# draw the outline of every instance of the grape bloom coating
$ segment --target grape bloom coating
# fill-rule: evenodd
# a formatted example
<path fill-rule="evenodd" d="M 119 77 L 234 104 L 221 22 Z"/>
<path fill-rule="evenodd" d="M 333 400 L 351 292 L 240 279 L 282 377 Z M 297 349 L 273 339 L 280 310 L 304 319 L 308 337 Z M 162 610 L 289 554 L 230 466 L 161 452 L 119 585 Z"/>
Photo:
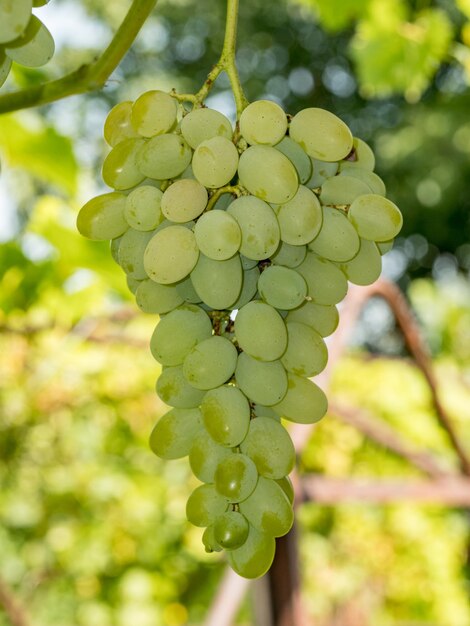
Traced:
<path fill-rule="evenodd" d="M 132 102 L 120 102 L 108 115 L 103 133 L 111 149 L 103 165 L 103 179 L 114 190 L 90 200 L 78 213 L 78 230 L 91 240 L 111 239 L 111 254 L 126 273 L 129 287 L 142 311 L 161 316 L 151 340 L 151 353 L 163 368 L 156 387 L 159 397 L 172 408 L 156 423 L 150 438 L 151 449 L 164 460 L 188 456 L 191 469 L 200 482 L 187 502 L 187 520 L 204 529 L 203 542 L 208 552 L 226 550 L 229 563 L 238 574 L 253 579 L 268 571 L 275 554 L 275 538 L 287 534 L 293 523 L 293 489 L 288 476 L 295 464 L 295 449 L 282 419 L 308 425 L 321 419 L 327 411 L 327 398 L 311 379 L 326 367 L 328 355 L 324 338 L 334 332 L 339 321 L 336 305 L 346 296 L 348 281 L 362 286 L 374 282 L 381 273 L 381 255 L 389 249 L 402 224 L 401 212 L 385 195 L 385 185 L 374 172 L 374 152 L 335 115 L 321 108 L 306 108 L 289 119 L 278 104 L 265 100 L 253 102 L 242 113 L 235 133 L 229 120 L 218 111 L 203 107 L 187 112 L 170 94 L 151 90 Z"/>

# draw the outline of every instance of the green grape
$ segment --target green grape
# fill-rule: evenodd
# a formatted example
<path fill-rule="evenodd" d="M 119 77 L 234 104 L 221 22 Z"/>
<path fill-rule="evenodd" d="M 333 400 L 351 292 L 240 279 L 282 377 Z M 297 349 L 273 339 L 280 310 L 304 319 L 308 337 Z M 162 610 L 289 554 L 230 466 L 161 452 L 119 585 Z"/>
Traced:
<path fill-rule="evenodd" d="M 377 247 L 379 251 L 382 256 L 388 252 L 393 248 L 394 243 L 394 239 L 390 239 L 392 240 L 381 242 L 376 242 Z"/>
<path fill-rule="evenodd" d="M 156 282 L 163 284 L 175 283 L 185 278 L 194 268 L 198 260 L 199 253 L 193 231 L 181 225 L 174 225 L 163 229 L 156 233 L 149 242 L 144 255 L 144 267 L 149 277 Z"/>
<path fill-rule="evenodd" d="M 284 368 L 279 360 L 268 362 L 263 362 L 255 359 L 243 352 L 239 355 L 235 374 L 237 383 L 245 395 L 253 402 L 268 406 L 278 403 L 283 398 L 287 391 L 287 376 Z"/>
<path fill-rule="evenodd" d="M 129 227 L 124 214 L 126 203 L 126 196 L 119 193 L 114 192 L 103 194 L 93 198 L 84 205 L 80 211 L 77 218 L 77 228 L 81 235 L 92 240 L 101 240 L 116 239 L 125 233 Z"/>
<path fill-rule="evenodd" d="M 150 344 L 151 352 L 155 359 L 163 365 L 178 365 L 182 364 L 187 355 L 196 344 L 212 336 L 212 326 L 210 318 L 201 308 L 195 305 L 185 304 L 169 313 L 161 319 L 152 336 Z"/>
<path fill-rule="evenodd" d="M 239 548 L 228 552 L 228 561 L 233 570 L 238 574 L 246 578 L 253 579 L 261 577 L 268 571 L 272 564 L 275 552 L 275 539 L 270 535 L 260 532 L 250 525 L 248 537 L 244 544 Z"/>
<path fill-rule="evenodd" d="M 189 303 L 198 304 L 202 302 L 202 300 L 195 290 L 190 276 L 175 285 L 177 292 L 184 301 Z"/>
<path fill-rule="evenodd" d="M 122 236 L 115 238 L 111 240 L 110 245 L 110 249 L 111 255 L 114 261 L 119 265 L 119 249 L 120 243 L 122 239 Z"/>
<path fill-rule="evenodd" d="M 332 113 L 326 110 L 318 108 L 307 108 L 296 114 L 291 121 L 289 131 L 291 138 L 303 148 L 307 154 L 314 158 L 329 162 L 338 161 L 348 156 L 353 146 L 353 137 L 348 127 L 342 120 Z"/>
<path fill-rule="evenodd" d="M 187 381 L 183 373 L 183 367 L 181 366 L 172 366 L 164 368 L 156 383 L 156 391 L 161 400 L 166 404 L 179 409 L 186 409 L 199 407 L 205 394 L 205 392 L 191 386 Z"/>
<path fill-rule="evenodd" d="M 122 141 L 126 139 L 138 137 L 138 135 L 131 125 L 131 121 L 132 101 L 125 101 L 114 106 L 108 114 L 104 126 L 104 137 L 109 146 L 113 147 Z"/>
<path fill-rule="evenodd" d="M 376 194 L 368 194 L 362 196 L 352 203 L 349 211 L 348 216 L 362 238 L 375 241 L 387 241 L 394 238 L 400 232 L 403 222 L 402 214 L 396 205 L 389 200 Z"/>
<path fill-rule="evenodd" d="M 325 180 L 321 188 L 320 198 L 322 205 L 330 205 L 339 206 L 351 204 L 354 200 L 362 195 L 370 193 L 370 187 L 364 182 L 351 176 L 345 175 L 340 175 Z"/>
<path fill-rule="evenodd" d="M 360 244 L 358 235 L 356 230 L 352 225 L 346 214 L 342 211 L 331 207 L 325 206 L 323 209 L 323 218 L 322 227 L 318 235 L 309 245 L 308 248 L 318 255 L 332 261 L 342 262 L 350 260 L 358 253 Z"/>
<path fill-rule="evenodd" d="M 292 506 L 294 502 L 295 496 L 294 488 L 292 482 L 288 476 L 276 480 L 276 483 L 282 488 Z"/>
<path fill-rule="evenodd" d="M 202 539 L 203 544 L 207 553 L 218 552 L 222 551 L 222 547 L 218 544 L 215 538 L 214 529 L 214 524 L 212 524 L 206 528 L 203 534 Z"/>
<path fill-rule="evenodd" d="M 252 493 L 256 486 L 258 479 L 258 473 L 255 465 L 251 459 L 243 454 L 233 454 L 229 457 L 219 462 L 215 472 L 215 488 L 218 493 L 232 503 L 238 503 L 243 501 Z"/>
<path fill-rule="evenodd" d="M 266 100 L 259 100 L 248 105 L 243 111 L 240 117 L 240 130 L 241 134 L 248 144 L 262 144 L 272 146 L 280 142 L 286 133 L 288 124 L 286 115 L 282 108 L 274 102 Z"/>
<path fill-rule="evenodd" d="M 215 478 L 215 471 L 219 462 L 225 461 L 229 456 L 233 454 L 233 450 L 224 446 L 218 445 L 203 428 L 195 437 L 189 453 L 189 463 L 192 471 L 197 478 L 202 481 L 208 483 L 213 483 Z"/>
<path fill-rule="evenodd" d="M 217 188 L 228 184 L 236 173 L 239 159 L 237 150 L 234 144 L 228 139 L 222 136 L 216 136 L 202 142 L 196 148 L 193 156 L 192 165 L 195 178 L 204 186 L 210 188 Z"/>
<path fill-rule="evenodd" d="M 133 228 L 140 231 L 150 231 L 155 229 L 162 220 L 161 205 L 163 193 L 158 189 L 149 185 L 146 185 L 135 188 L 127 197 L 125 211 L 125 217 L 129 225 Z"/>
<path fill-rule="evenodd" d="M 299 376 L 311 377 L 320 373 L 326 366 L 328 359 L 328 353 L 326 345 L 319 333 L 309 326 L 305 324 L 297 322 L 287 322 L 288 340 L 287 349 L 281 359 L 283 366 L 290 372 Z"/>
<path fill-rule="evenodd" d="M 347 292 L 347 281 L 344 275 L 339 268 L 329 261 L 309 252 L 306 257 L 305 261 L 295 269 L 305 278 L 308 288 L 308 294 L 316 304 L 331 305 L 336 304 L 344 298 Z"/>
<path fill-rule="evenodd" d="M 198 262 L 191 274 L 191 279 L 195 290 L 205 304 L 212 308 L 221 310 L 226 309 L 232 305 L 238 298 L 241 291 L 243 274 L 240 261 L 237 255 L 229 259 L 222 261 L 217 261 L 200 254 Z"/>
<path fill-rule="evenodd" d="M 289 373 L 288 376 L 288 389 L 287 393 L 281 402 L 273 406 L 273 409 L 281 416 L 288 420 L 299 423 L 309 424 L 317 422 L 325 415 L 328 406 L 327 399 L 323 391 L 311 380 Z"/>
<path fill-rule="evenodd" d="M 241 349 L 247 352 L 250 356 L 263 361 L 273 361 L 280 358 L 286 349 L 287 341 L 287 332 L 283 319 L 273 307 L 260 301 L 252 301 L 240 309 L 237 314 L 234 325 L 236 338 Z"/>
<path fill-rule="evenodd" d="M 126 190 L 134 187 L 143 181 L 145 177 L 138 167 L 137 156 L 141 148 L 144 147 L 145 140 L 133 138 L 129 138 L 122 141 L 115 146 L 107 156 L 103 164 L 102 175 L 104 182 L 109 186 L 118 190 Z"/>
<path fill-rule="evenodd" d="M 386 188 L 382 179 L 376 174 L 368 169 L 344 165 L 341 169 L 340 174 L 359 179 L 367 185 L 372 193 L 384 196 L 386 195 Z"/>
<path fill-rule="evenodd" d="M 198 343 L 189 353 L 186 357 L 183 364 L 183 372 L 185 377 L 189 384 L 198 389 L 206 390 L 218 387 L 230 379 L 235 370 L 237 359 L 237 351 L 234 345 L 227 339 L 223 337 L 215 335 Z"/>
<path fill-rule="evenodd" d="M 11 67 L 12 63 L 10 59 L 6 56 L 4 51 L 0 46 L 0 88 L 4 84 L 9 74 Z"/>
<path fill-rule="evenodd" d="M 286 136 L 274 147 L 281 152 L 291 161 L 295 168 L 300 182 L 302 184 L 306 183 L 312 175 L 312 163 L 310 158 L 295 141 L 293 141 L 290 137 Z"/>
<path fill-rule="evenodd" d="M 51 34 L 44 24 L 36 16 L 32 15 L 25 30 L 17 39 L 8 43 L 5 47 L 5 52 L 11 60 L 27 67 L 39 67 L 45 65 L 53 56 L 55 49 L 55 45 L 54 40 Z"/>
<path fill-rule="evenodd" d="M 255 267 L 251 269 L 243 272 L 241 293 L 238 298 L 229 308 L 233 310 L 237 310 L 249 303 L 253 299 L 257 292 L 257 287 L 260 274 L 258 267 Z"/>
<path fill-rule="evenodd" d="M 143 280 L 148 278 L 144 265 L 143 259 L 145 250 L 150 240 L 153 236 L 153 232 L 145 232 L 139 231 L 129 228 L 123 236 L 120 243 L 118 255 L 119 264 L 129 277 L 138 280 Z"/>
<path fill-rule="evenodd" d="M 372 240 L 360 239 L 360 249 L 358 253 L 354 258 L 347 262 L 339 265 L 349 281 L 355 284 L 364 286 L 374 283 L 380 276 L 382 268 L 381 256 L 376 244 Z"/>
<path fill-rule="evenodd" d="M 362 140 L 355 137 L 353 141 L 354 154 L 351 155 L 352 158 L 343 161 L 339 164 L 340 170 L 347 167 L 356 167 L 366 169 L 370 171 L 373 171 L 375 167 L 375 157 L 371 148 Z"/>
<path fill-rule="evenodd" d="M 142 280 L 136 292 L 136 303 L 143 312 L 162 315 L 161 314 L 170 312 L 185 302 L 178 292 L 176 286 L 172 285 L 162 285 L 151 280 L 152 279 Z"/>
<path fill-rule="evenodd" d="M 276 207 L 277 217 L 279 223 L 282 241 L 291 245 L 301 245 L 309 243 L 319 232 L 322 224 L 322 214 L 320 202 L 314 193 L 306 187 L 300 186 L 296 194 L 293 199 L 286 203 Z"/>
<path fill-rule="evenodd" d="M 181 223 L 187 222 L 196 218 L 203 212 L 207 204 L 208 196 L 206 189 L 197 181 L 193 179 L 180 179 L 168 187 L 163 195 L 161 206 L 162 213 L 171 221 Z"/>
<path fill-rule="evenodd" d="M 306 245 L 292 245 L 282 241 L 275 253 L 270 257 L 273 264 L 287 267 L 294 268 L 301 264 L 304 261 L 307 251 Z"/>
<path fill-rule="evenodd" d="M 257 417 L 251 421 L 248 433 L 241 445 L 241 451 L 252 459 L 255 464 L 260 475 L 266 478 L 279 479 L 291 472 L 295 465 L 295 449 L 291 439 L 287 431 L 281 423 L 269 417 Z"/>
<path fill-rule="evenodd" d="M 291 529 L 294 519 L 294 515 L 292 507 L 287 496 L 279 485 L 273 480 L 260 476 L 258 482 L 254 491 L 245 501 L 240 503 L 239 507 L 240 511 L 254 528 L 275 537 L 283 536 Z M 274 425 L 277 422 L 270 420 Z"/>
<path fill-rule="evenodd" d="M 196 224 L 194 231 L 198 247 L 203 254 L 211 259 L 219 261 L 228 259 L 237 253 L 240 247 L 242 237 L 240 228 L 236 220 L 224 210 L 211 210 L 200 217 Z"/>
<path fill-rule="evenodd" d="M 268 417 L 275 420 L 279 422 L 280 420 L 279 416 L 277 415 L 271 407 L 264 406 L 257 403 L 253 404 L 253 412 L 256 417 Z"/>
<path fill-rule="evenodd" d="M 307 293 L 307 285 L 303 277 L 293 269 L 281 266 L 274 266 L 274 265 L 265 269 L 260 276 L 258 283 L 258 290 L 262 299 L 272 306 L 279 309 L 288 310 L 293 309 L 302 304 L 306 297 Z"/>
<path fill-rule="evenodd" d="M 313 189 L 319 188 L 326 179 L 333 177 L 337 174 L 339 166 L 338 162 L 327 162 L 315 159 L 311 159 L 312 173 L 309 179 L 305 184 L 308 188 Z"/>
<path fill-rule="evenodd" d="M 146 92 L 139 97 L 134 103 L 132 108 L 131 119 L 132 126 L 141 136 L 150 137 L 168 132 L 172 127 L 176 121 L 177 111 L 177 101 L 169 95 L 161 91 L 154 90 Z"/>
<path fill-rule="evenodd" d="M 133 294 L 135 294 L 142 281 L 142 280 L 134 278 L 133 276 L 127 275 L 126 277 L 126 281 L 129 291 Z"/>
<path fill-rule="evenodd" d="M 141 172 L 147 177 L 158 180 L 163 180 L 172 179 L 178 176 L 185 171 L 191 161 L 192 153 L 191 149 L 181 136 L 173 134 L 164 134 L 153 137 L 143 144 L 139 152 L 137 160 Z"/>
<path fill-rule="evenodd" d="M 246 257 L 241 254 L 240 253 L 240 258 L 242 265 L 243 270 L 248 270 L 253 268 L 257 266 L 258 265 L 258 261 L 257 259 L 253 259 Z"/>
<path fill-rule="evenodd" d="M 212 524 L 217 517 L 225 512 L 229 505 L 228 500 L 217 492 L 213 484 L 205 484 L 196 488 L 191 494 L 187 502 L 186 509 L 186 516 L 189 522 L 198 527 L 206 527 Z"/>
<path fill-rule="evenodd" d="M 221 113 L 213 109 L 207 108 L 200 108 L 192 111 L 184 117 L 181 123 L 181 131 L 183 136 L 191 148 L 195 149 L 203 142 L 217 136 L 223 137 L 231 140 L 233 131 L 230 121 Z"/>
<path fill-rule="evenodd" d="M 240 182 L 251 194 L 267 202 L 279 204 L 287 202 L 293 198 L 298 188 L 298 177 L 294 166 L 288 158 L 274 147 L 255 145 L 245 150 L 240 157 L 238 169 Z"/>
<path fill-rule="evenodd" d="M 240 513 L 236 511 L 228 511 L 216 519 L 214 523 L 214 536 L 218 544 L 223 548 L 227 550 L 232 550 L 238 548 L 244 544 L 247 539 L 249 531 L 249 524 L 245 517 Z"/>
<path fill-rule="evenodd" d="M 242 196 L 230 204 L 226 212 L 237 221 L 241 231 L 241 240 L 240 253 L 248 258 L 259 260 L 267 258 L 274 253 L 279 244 L 280 231 L 278 222 L 274 213 L 270 206 L 265 202 L 253 196 Z"/>
<path fill-rule="evenodd" d="M 30 21 L 32 9 L 32 0 L 0 0 L 0 44 L 2 44 L 16 39 L 22 35 Z"/>
<path fill-rule="evenodd" d="M 237 388 L 233 386 L 228 385 L 213 389 L 207 392 L 201 404 L 201 410 L 205 427 L 212 438 L 216 443 L 223 446 L 234 447 L 239 445 L 243 440 L 247 434 L 250 423 L 250 407 L 247 399 L 243 393 Z"/>
<path fill-rule="evenodd" d="M 290 311 L 285 319 L 286 323 L 297 322 L 308 325 L 318 332 L 322 337 L 326 337 L 332 334 L 338 326 L 339 320 L 339 314 L 337 308 L 333 305 L 322 305 L 311 302 L 306 302 L 295 310 Z"/>
<path fill-rule="evenodd" d="M 161 458 L 169 460 L 181 458 L 188 455 L 194 438 L 202 427 L 201 414 L 198 408 L 186 409 L 175 409 L 171 410 L 161 417 L 153 429 L 150 436 L 150 447 L 155 454 Z"/>

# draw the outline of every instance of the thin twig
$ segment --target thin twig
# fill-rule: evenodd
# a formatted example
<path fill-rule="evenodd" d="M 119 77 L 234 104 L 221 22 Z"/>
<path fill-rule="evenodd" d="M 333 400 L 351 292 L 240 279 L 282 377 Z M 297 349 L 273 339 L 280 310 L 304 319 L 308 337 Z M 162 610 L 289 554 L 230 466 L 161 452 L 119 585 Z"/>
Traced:
<path fill-rule="evenodd" d="M 305 496 L 317 503 L 328 504 L 338 504 L 355 502 L 364 503 L 386 504 L 401 502 L 411 502 L 418 504 L 436 504 L 466 508 L 470 505 L 470 479 L 460 477 L 423 481 L 414 480 L 342 479 L 316 475 L 308 475 L 302 478 L 302 487 Z"/>
<path fill-rule="evenodd" d="M 4 580 L 0 579 L 0 607 L 2 607 L 12 626 L 30 626 L 30 622 L 22 605 Z"/>
<path fill-rule="evenodd" d="M 156 5 L 157 0 L 134 0 L 128 12 L 109 45 L 99 57 L 92 63 L 85 65 L 59 79 L 25 89 L 0 96 L 0 114 L 46 104 L 70 96 L 88 92 L 101 88 L 126 54 L 146 20 Z"/>
<path fill-rule="evenodd" d="M 357 429 L 371 440 L 400 456 L 431 477 L 440 478 L 453 475 L 443 467 L 439 459 L 429 452 L 417 449 L 403 440 L 403 439 L 396 430 L 386 423 L 375 416 L 370 415 L 366 410 L 348 406 L 341 403 L 330 402 L 329 411 L 333 416 Z"/>

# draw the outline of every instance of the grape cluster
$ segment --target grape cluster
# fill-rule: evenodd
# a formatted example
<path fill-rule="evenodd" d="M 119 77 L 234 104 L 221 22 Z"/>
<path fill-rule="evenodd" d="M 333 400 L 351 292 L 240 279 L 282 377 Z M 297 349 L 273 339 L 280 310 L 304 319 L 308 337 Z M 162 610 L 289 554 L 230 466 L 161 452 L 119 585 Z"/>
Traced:
<path fill-rule="evenodd" d="M 10 71 L 12 60 L 26 67 L 39 67 L 46 64 L 53 56 L 55 47 L 53 37 L 45 26 L 32 12 L 33 7 L 39 7 L 45 5 L 50 0 L 0 0 L 0 86 L 4 83 Z"/>
<path fill-rule="evenodd" d="M 123 102 L 110 111 L 103 133 L 112 148 L 103 165 L 103 180 L 115 190 L 90 200 L 77 216 L 80 233 L 95 240 L 110 239 L 113 257 L 126 273 L 129 286 L 143 312 L 161 315 L 151 340 L 151 352 L 163 369 L 156 386 L 159 397 L 172 408 L 158 421 L 151 435 L 151 448 L 162 459 L 188 457 L 193 473 L 203 483 L 192 492 L 187 504 L 187 518 L 197 526 L 204 527 L 203 541 L 208 551 L 227 550 L 229 564 L 241 575 L 252 578 L 265 574 L 275 554 L 275 538 L 287 534 L 293 522 L 293 490 L 288 475 L 295 463 L 295 449 L 281 418 L 300 423 L 315 423 L 328 410 L 325 394 L 310 378 L 324 370 L 328 356 L 324 339 L 338 326 L 337 304 L 345 297 L 349 281 L 363 286 L 377 280 L 381 270 L 381 254 L 389 249 L 403 222 L 399 209 L 385 197 L 384 183 L 373 171 L 375 162 L 372 150 L 329 111 L 310 107 L 289 118 L 277 104 L 265 100 L 253 102 L 244 110 L 234 132 L 230 121 L 217 110 L 196 107 L 188 114 L 172 95 L 151 90 L 132 102 Z"/>

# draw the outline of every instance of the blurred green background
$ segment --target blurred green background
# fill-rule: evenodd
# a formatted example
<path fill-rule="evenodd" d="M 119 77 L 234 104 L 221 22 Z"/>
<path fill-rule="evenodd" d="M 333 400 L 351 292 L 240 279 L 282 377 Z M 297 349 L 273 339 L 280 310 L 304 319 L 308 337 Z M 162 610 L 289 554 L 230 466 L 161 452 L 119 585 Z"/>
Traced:
<path fill-rule="evenodd" d="M 75 230 L 75 218 L 80 205 L 101 190 L 100 165 L 107 151 L 100 132 L 110 106 L 150 88 L 195 91 L 221 50 L 225 4 L 222 0 L 161 0 L 130 53 L 101 92 L 68 99 L 41 109 L 3 116 L 0 120 L 1 183 L 0 189 L 0 626 L 13 624 L 1 605 L 5 594 L 16 601 L 32 626 L 177 626 L 202 623 L 224 568 L 218 556 L 203 553 L 199 531 L 185 522 L 184 503 L 194 484 L 185 461 L 162 463 L 151 454 L 146 441 L 156 419 L 165 409 L 153 391 L 159 371 L 146 346 L 157 320 L 136 311 L 119 268 L 111 260 L 107 245 L 83 241 Z M 238 64 L 249 99 L 272 97 L 293 113 L 308 106 L 325 106 L 345 119 L 355 133 L 373 145 L 389 195 L 404 212 L 405 227 L 394 249 L 384 258 L 384 276 L 400 284 L 415 310 L 431 350 L 442 399 L 463 441 L 470 442 L 470 1 L 440 0 L 241 0 Z M 299 511 L 303 598 L 316 626 L 470 626 L 470 576 L 468 511 L 408 503 L 396 505 L 303 505 Z M 330 396 L 366 409 L 398 429 L 409 442 L 440 455 L 446 468 L 456 468 L 454 455 L 438 423 L 425 380 L 409 359 L 386 304 L 372 299 L 355 328 L 347 352 L 333 371 Z M 120 22 L 130 3 L 123 0 L 55 0 L 38 12 L 55 36 L 59 51 L 50 66 L 39 71 L 17 68 L 2 91 L 31 85 L 63 74 L 94 58 Z M 417 470 L 331 415 L 316 430 L 301 460 L 301 469 L 338 477 L 420 477 Z M 233 116 L 228 82 L 222 76 L 207 103 Z M 237 618 L 240 624 L 254 623 L 248 599 Z"/>

